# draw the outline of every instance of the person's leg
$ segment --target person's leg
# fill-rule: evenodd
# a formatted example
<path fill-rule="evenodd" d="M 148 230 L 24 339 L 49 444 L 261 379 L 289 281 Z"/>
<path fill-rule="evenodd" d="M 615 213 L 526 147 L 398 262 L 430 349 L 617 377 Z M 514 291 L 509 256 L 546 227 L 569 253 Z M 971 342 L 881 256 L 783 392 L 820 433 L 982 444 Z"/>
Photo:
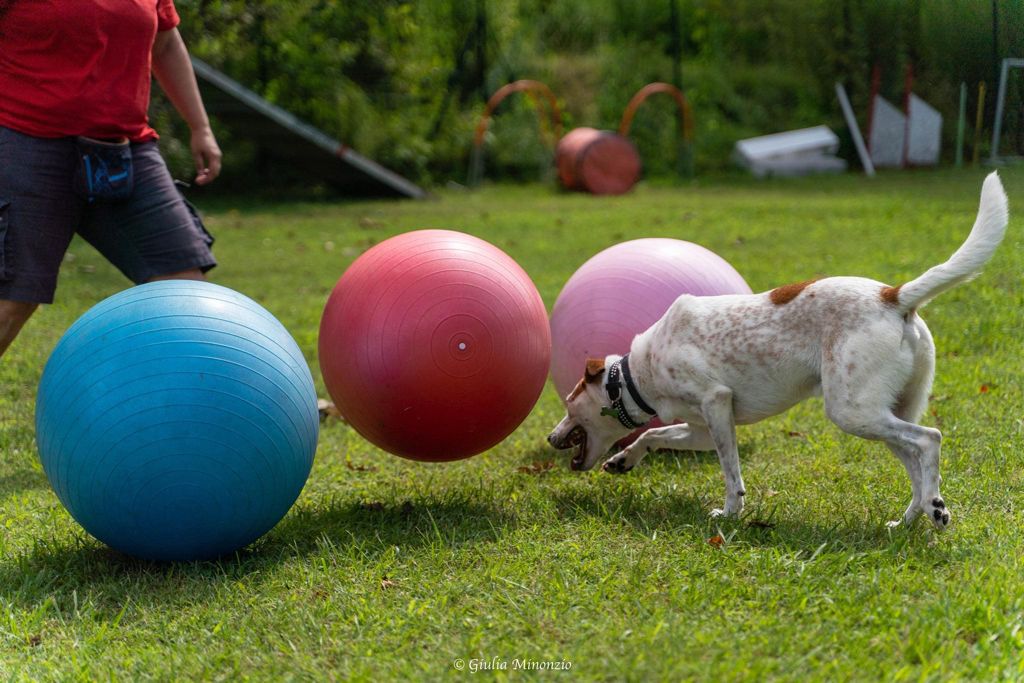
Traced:
<path fill-rule="evenodd" d="M 42 139 L 22 134 L 0 126 L 0 357 L 4 353 L 40 303 L 53 302 L 59 268 L 81 215 L 83 201 L 73 194 L 72 180 L 76 159 L 73 143 L 66 139 Z"/>
<path fill-rule="evenodd" d="M 25 323 L 36 309 L 39 304 L 6 300 L 0 300 L 0 356 L 2 356 L 18 334 Z"/>
<path fill-rule="evenodd" d="M 155 143 L 132 144 L 134 175 L 134 192 L 125 202 L 97 203 L 88 208 L 78 232 L 135 284 L 159 280 L 178 279 L 205 280 L 204 273 L 217 264 L 209 247 L 213 240 L 175 185 Z"/>

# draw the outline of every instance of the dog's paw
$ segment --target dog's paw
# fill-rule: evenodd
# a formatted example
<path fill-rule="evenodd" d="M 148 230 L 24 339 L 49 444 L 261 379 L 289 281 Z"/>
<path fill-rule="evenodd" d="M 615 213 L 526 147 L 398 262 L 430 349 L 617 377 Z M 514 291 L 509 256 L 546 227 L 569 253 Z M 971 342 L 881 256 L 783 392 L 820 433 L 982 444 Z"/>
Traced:
<path fill-rule="evenodd" d="M 949 526 L 951 520 L 951 516 L 942 498 L 935 496 L 926 507 L 926 511 L 931 519 L 935 527 L 939 530 L 943 530 Z"/>
<path fill-rule="evenodd" d="M 727 493 L 725 503 L 723 509 L 713 509 L 711 512 L 711 518 L 739 518 L 743 511 L 745 491 L 741 490 L 734 493 Z"/>
<path fill-rule="evenodd" d="M 602 469 L 606 472 L 614 474 L 624 474 L 633 469 L 633 465 L 629 464 L 629 459 L 625 451 L 620 451 L 608 459 L 603 465 Z"/>

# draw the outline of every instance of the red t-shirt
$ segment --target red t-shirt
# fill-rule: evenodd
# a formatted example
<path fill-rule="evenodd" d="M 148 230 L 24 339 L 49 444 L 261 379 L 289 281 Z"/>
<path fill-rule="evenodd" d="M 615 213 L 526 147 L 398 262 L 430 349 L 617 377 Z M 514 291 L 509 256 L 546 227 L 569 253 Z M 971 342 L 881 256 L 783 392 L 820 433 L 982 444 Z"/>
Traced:
<path fill-rule="evenodd" d="M 78 135 L 100 138 L 127 137 L 133 141 L 154 140 L 158 135 L 148 124 L 152 47 L 157 32 L 173 29 L 180 22 L 172 0 L 10 0 L 0 12 L 0 124 L 28 135 L 51 138 Z"/>

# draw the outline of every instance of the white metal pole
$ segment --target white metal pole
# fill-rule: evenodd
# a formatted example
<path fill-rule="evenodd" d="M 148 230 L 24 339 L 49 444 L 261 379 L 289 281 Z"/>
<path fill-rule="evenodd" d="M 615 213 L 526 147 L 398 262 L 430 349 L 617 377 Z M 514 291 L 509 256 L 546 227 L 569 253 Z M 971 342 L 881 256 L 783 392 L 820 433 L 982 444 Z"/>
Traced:
<path fill-rule="evenodd" d="M 1001 132 L 1005 95 L 1008 73 L 1010 59 L 1004 59 L 1001 66 L 1000 79 L 997 98 L 995 117 L 991 147 L 990 164 L 994 165 L 998 163 L 998 149 Z"/>
<path fill-rule="evenodd" d="M 995 164 L 1000 163 L 998 153 L 999 145 L 1002 129 L 1002 123 L 1005 105 L 1006 93 L 1010 68 L 1024 68 L 1024 58 L 1004 58 L 1001 66 L 1000 81 L 998 90 L 996 116 L 994 124 L 992 141 L 990 163 Z"/>
<path fill-rule="evenodd" d="M 842 109 L 865 173 L 870 177 L 875 177 L 875 170 L 858 127 L 853 110 L 848 99 L 845 89 L 841 83 L 835 82 L 835 88 Z"/>

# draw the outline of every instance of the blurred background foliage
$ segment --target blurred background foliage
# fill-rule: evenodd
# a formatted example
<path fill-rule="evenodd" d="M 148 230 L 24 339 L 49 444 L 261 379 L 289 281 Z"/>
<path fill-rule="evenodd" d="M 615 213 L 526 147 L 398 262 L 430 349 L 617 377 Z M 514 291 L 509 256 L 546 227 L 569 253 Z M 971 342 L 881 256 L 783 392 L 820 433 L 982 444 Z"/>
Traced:
<path fill-rule="evenodd" d="M 979 81 L 988 83 L 986 127 L 991 126 L 999 58 L 1024 55 L 1024 2 L 1009 0 L 471 0 L 365 0 L 353 2 L 314 0 L 177 0 L 181 31 L 192 53 L 350 146 L 418 182 L 430 185 L 466 181 L 473 131 L 487 96 L 512 79 L 531 78 L 546 82 L 557 95 L 569 129 L 584 125 L 614 130 L 631 95 L 648 82 L 678 80 L 693 110 L 697 138 L 692 149 L 681 150 L 676 107 L 669 97 L 654 96 L 639 111 L 630 134 L 640 151 L 648 177 L 672 176 L 681 168 L 680 153 L 691 155 L 696 172 L 724 168 L 736 139 L 825 123 L 849 140 L 832 85 L 844 81 L 864 129 L 873 64 L 882 67 L 882 95 L 900 105 L 906 65 L 914 64 L 915 91 L 943 113 L 947 156 L 952 158 L 960 82 L 968 83 L 969 143 Z M 537 179 L 547 171 L 551 150 L 528 98 L 516 94 L 501 104 L 486 139 L 487 179 Z M 239 132 L 218 124 L 217 134 L 227 152 L 224 186 L 250 186 L 257 179 L 259 150 Z M 188 175 L 187 132 L 165 101 L 157 96 L 152 110 L 168 156 L 181 175 Z M 1009 93 L 1020 110 L 1021 86 Z"/>

